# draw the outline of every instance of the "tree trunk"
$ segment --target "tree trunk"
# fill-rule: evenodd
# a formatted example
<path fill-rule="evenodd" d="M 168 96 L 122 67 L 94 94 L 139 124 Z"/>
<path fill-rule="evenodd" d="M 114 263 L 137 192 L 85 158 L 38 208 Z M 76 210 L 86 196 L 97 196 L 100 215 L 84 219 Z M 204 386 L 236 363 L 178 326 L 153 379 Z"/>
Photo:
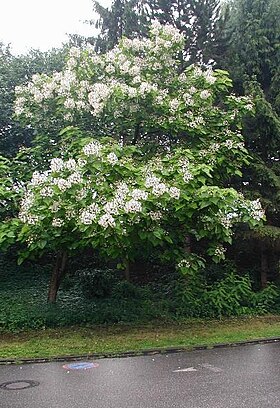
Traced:
<path fill-rule="evenodd" d="M 268 258 L 267 253 L 266 251 L 262 249 L 261 252 L 261 287 L 264 288 L 267 286 L 267 282 L 268 268 L 269 270 L 268 263 Z"/>
<path fill-rule="evenodd" d="M 65 274 L 66 270 L 67 256 L 67 254 L 64 250 L 63 252 L 59 252 L 57 255 L 56 260 L 51 277 L 49 285 L 48 300 L 49 303 L 55 303 L 56 301 L 57 293 L 61 282 Z"/>
<path fill-rule="evenodd" d="M 188 234 L 185 238 L 185 240 L 184 249 L 187 254 L 191 254 L 192 250 L 191 252 L 191 238 Z"/>
<path fill-rule="evenodd" d="M 125 267 L 124 272 L 125 278 L 129 283 L 130 279 L 130 264 L 128 260 L 125 260 Z"/>

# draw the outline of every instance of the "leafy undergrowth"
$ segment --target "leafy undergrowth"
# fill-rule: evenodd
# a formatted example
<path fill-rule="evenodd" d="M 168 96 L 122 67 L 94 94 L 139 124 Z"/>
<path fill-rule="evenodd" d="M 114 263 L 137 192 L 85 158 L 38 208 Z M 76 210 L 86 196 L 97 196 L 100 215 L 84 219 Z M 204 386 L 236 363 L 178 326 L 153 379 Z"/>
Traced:
<path fill-rule="evenodd" d="M 48 329 L 40 331 L 32 331 L 16 334 L 6 334 L 1 336 L 0 345 L 0 358 L 7 359 L 38 358 L 100 353 L 116 353 L 126 351 L 138 351 L 153 348 L 182 347 L 191 348 L 198 345 L 204 345 L 211 346 L 218 343 L 228 343 L 247 340 L 276 337 L 280 337 L 280 316 L 267 316 L 255 318 L 239 318 L 220 320 L 187 320 L 179 324 L 164 324 L 157 322 L 151 322 L 145 325 L 121 325 L 87 327 L 77 327 L 54 329 Z"/>
<path fill-rule="evenodd" d="M 1 265 L 0 258 L 0 333 L 17 333 L 30 330 L 41 330 L 74 326 L 91 326 L 121 324 L 146 324 L 152 321 L 161 321 L 169 325 L 175 322 L 179 323 L 191 318 L 205 319 L 238 316 L 245 316 L 264 315 L 270 313 L 278 314 L 279 292 L 276 287 L 272 285 L 259 292 L 254 291 L 248 275 L 239 276 L 232 268 L 225 265 L 217 272 L 211 270 L 209 274 L 210 278 L 201 274 L 188 276 L 168 275 L 159 280 L 141 286 L 124 281 L 115 271 L 108 269 L 84 269 L 67 278 L 63 283 L 58 295 L 57 303 L 53 305 L 47 304 L 46 298 L 50 273 L 50 267 L 31 264 L 19 267 L 9 262 Z"/>

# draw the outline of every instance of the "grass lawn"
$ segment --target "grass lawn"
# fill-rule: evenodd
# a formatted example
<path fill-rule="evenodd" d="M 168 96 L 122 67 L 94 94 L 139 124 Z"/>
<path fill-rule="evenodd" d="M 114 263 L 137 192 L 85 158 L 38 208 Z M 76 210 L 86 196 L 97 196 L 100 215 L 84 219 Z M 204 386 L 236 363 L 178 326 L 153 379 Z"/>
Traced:
<path fill-rule="evenodd" d="M 264 338 L 280 337 L 280 316 L 267 316 L 255 318 L 239 318 L 219 320 L 191 320 L 181 323 L 171 324 L 156 322 L 145 325 L 126 325 L 100 326 L 84 328 L 78 327 L 55 329 L 50 329 L 39 331 L 31 331 L 18 334 L 2 334 L 0 338 L 0 358 L 12 359 L 31 358 L 48 358 L 60 356 L 99 353 L 116 353 L 126 351 L 138 351 L 152 348 L 185 347 L 190 349 L 195 346 L 202 345 L 212 346 L 218 343 L 226 343 Z"/>

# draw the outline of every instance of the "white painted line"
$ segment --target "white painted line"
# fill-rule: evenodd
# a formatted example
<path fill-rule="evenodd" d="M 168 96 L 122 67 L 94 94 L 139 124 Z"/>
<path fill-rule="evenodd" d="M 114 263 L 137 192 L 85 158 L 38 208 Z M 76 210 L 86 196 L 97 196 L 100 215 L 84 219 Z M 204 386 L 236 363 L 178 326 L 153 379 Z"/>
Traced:
<path fill-rule="evenodd" d="M 189 368 L 182 369 L 178 369 L 173 371 L 174 373 L 177 372 L 194 372 L 198 370 L 193 367 L 189 367 Z"/>

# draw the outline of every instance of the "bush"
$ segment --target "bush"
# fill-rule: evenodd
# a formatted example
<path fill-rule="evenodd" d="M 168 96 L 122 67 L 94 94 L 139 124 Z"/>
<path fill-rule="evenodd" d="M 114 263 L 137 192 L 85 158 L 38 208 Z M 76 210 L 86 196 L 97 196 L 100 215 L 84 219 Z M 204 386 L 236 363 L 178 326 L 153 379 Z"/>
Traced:
<path fill-rule="evenodd" d="M 87 299 L 100 298 L 105 298 L 111 295 L 113 286 L 117 279 L 116 274 L 113 270 L 109 269 L 84 269 L 77 271 L 78 284 L 81 289 L 83 294 Z"/>
<path fill-rule="evenodd" d="M 272 310 L 277 298 L 277 291 L 275 285 L 270 285 L 262 291 L 256 293 L 253 290 L 251 281 L 248 275 L 242 276 L 230 271 L 220 281 L 208 284 L 204 276 L 197 274 L 190 274 L 184 279 L 182 278 L 176 282 L 174 289 L 175 308 L 180 316 L 185 315 L 189 317 L 196 317 L 219 318 L 223 316 L 236 316 L 262 314 L 267 313 Z"/>

